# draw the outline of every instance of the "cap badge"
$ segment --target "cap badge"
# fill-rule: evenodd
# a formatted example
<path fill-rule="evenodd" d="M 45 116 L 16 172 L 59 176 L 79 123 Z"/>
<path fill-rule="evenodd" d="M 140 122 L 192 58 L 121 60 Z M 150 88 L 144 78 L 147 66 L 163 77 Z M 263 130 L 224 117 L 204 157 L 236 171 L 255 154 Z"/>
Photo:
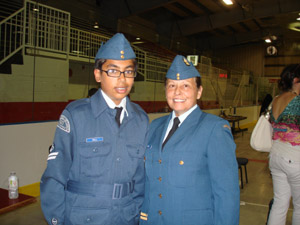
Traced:
<path fill-rule="evenodd" d="M 184 56 L 183 59 L 184 63 L 188 66 L 190 66 L 190 64 Z"/>
<path fill-rule="evenodd" d="M 124 51 L 122 50 L 120 51 L 121 55 L 120 57 L 123 59 L 124 57 Z"/>

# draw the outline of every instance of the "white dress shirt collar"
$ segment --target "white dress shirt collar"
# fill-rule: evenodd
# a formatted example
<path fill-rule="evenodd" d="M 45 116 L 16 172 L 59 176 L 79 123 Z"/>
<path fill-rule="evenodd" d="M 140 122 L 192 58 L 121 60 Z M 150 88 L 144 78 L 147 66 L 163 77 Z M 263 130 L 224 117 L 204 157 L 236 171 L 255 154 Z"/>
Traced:
<path fill-rule="evenodd" d="M 109 108 L 114 109 L 116 107 L 122 107 L 123 109 L 121 113 L 120 120 L 122 124 L 122 121 L 124 117 L 124 112 L 126 112 L 126 116 L 128 117 L 128 112 L 126 108 L 126 97 L 124 97 L 121 101 L 119 105 L 116 105 L 112 100 L 106 93 L 101 90 L 102 95 L 107 104 L 108 104 Z"/>

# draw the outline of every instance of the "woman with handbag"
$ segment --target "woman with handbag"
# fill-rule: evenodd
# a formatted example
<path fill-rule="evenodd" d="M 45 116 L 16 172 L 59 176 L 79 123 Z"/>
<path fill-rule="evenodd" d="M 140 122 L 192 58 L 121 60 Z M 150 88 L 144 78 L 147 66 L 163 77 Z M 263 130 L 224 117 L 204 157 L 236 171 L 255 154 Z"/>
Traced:
<path fill-rule="evenodd" d="M 278 86 L 282 93 L 277 97 L 273 101 L 270 119 L 273 129 L 273 144 L 270 153 L 270 157 L 269 166 L 272 174 L 274 197 L 274 202 L 270 214 L 268 225 L 285 225 L 287 212 L 290 204 L 290 198 L 293 197 L 293 214 L 292 225 L 300 225 L 300 95 L 300 64 L 293 64 L 286 67 L 281 74 Z"/>

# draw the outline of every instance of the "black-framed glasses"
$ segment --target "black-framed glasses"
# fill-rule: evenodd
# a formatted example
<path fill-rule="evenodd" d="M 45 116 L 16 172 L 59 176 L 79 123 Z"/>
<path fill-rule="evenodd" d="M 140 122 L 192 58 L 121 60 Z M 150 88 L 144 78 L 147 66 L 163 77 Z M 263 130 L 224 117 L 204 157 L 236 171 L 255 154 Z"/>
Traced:
<path fill-rule="evenodd" d="M 136 71 L 134 70 L 126 70 L 122 72 L 119 70 L 113 69 L 107 69 L 109 70 L 104 71 L 106 70 L 100 70 L 106 73 L 109 77 L 119 78 L 121 75 L 123 73 L 126 78 L 135 78 L 136 76 Z"/>

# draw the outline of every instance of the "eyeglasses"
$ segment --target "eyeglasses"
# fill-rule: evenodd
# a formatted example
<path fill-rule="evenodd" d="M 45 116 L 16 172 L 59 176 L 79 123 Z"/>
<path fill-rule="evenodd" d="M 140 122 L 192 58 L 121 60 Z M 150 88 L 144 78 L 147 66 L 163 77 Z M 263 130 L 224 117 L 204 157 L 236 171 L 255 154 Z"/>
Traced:
<path fill-rule="evenodd" d="M 100 70 L 106 73 L 109 77 L 119 78 L 123 72 L 124 76 L 124 77 L 128 78 L 132 78 L 136 77 L 136 71 L 134 70 L 126 70 L 122 72 L 119 70 L 113 69 L 108 69 L 107 71 L 103 70 Z"/>

